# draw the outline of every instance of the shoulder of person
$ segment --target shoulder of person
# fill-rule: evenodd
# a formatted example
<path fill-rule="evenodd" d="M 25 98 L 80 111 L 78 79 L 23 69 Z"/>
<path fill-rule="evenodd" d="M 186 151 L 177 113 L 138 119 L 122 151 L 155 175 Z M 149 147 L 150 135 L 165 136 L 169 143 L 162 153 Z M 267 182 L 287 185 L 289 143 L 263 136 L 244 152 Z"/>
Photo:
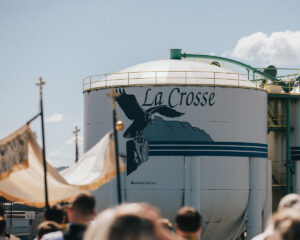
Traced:
<path fill-rule="evenodd" d="M 9 237 L 8 237 L 5 239 L 12 240 L 19 240 L 21 239 L 17 237 L 12 234 L 10 234 Z"/>

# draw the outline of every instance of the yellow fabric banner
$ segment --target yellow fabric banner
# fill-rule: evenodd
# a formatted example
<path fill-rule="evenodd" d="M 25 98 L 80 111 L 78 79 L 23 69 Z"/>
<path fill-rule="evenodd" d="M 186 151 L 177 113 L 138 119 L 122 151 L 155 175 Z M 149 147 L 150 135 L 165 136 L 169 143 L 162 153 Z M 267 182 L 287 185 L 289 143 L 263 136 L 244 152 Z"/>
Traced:
<path fill-rule="evenodd" d="M 16 131 L 0 141 L 0 180 L 8 177 L 11 173 L 28 167 L 28 129 L 27 124 Z"/>
<path fill-rule="evenodd" d="M 0 194 L 11 201 L 21 202 L 27 205 L 38 207 L 45 207 L 44 184 L 44 177 L 42 155 L 42 151 L 36 140 L 34 135 L 28 127 L 24 126 L 11 135 L 4 139 L 1 143 L 8 143 L 2 145 L 12 149 L 6 150 L 10 153 L 4 158 L 10 168 L 3 168 L 2 177 L 0 181 Z M 48 200 L 50 205 L 63 201 L 69 201 L 83 189 L 92 190 L 96 189 L 116 176 L 115 160 L 113 135 L 108 133 L 90 150 L 83 155 L 76 164 L 65 170 L 63 175 L 58 172 L 54 167 L 47 163 Z M 120 158 L 121 171 L 125 171 L 125 166 Z M 24 142 L 25 148 L 20 142 L 20 138 Z M 15 154 L 12 150 L 16 150 Z M 14 163 L 9 163 L 11 161 Z"/>

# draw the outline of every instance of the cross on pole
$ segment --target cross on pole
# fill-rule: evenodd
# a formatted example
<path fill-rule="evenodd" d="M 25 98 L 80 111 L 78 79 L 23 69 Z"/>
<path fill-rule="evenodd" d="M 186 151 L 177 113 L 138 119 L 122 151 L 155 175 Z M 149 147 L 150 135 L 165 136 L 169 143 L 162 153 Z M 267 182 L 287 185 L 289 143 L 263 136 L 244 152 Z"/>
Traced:
<path fill-rule="evenodd" d="M 44 182 L 45 198 L 45 202 L 46 208 L 49 208 L 48 196 L 47 177 L 47 167 L 46 158 L 45 139 L 44 121 L 43 104 L 43 95 L 42 93 L 43 85 L 45 85 L 45 81 L 40 77 L 38 82 L 36 84 L 40 89 L 40 111 L 41 119 L 42 137 L 42 153 L 43 159 L 44 177 Z"/>
<path fill-rule="evenodd" d="M 73 131 L 72 131 L 75 135 L 75 162 L 79 161 L 78 160 L 78 155 L 79 157 L 78 150 L 78 133 L 80 130 L 76 125 Z"/>
<path fill-rule="evenodd" d="M 42 94 L 43 84 L 44 86 L 46 82 L 44 81 L 43 80 L 40 76 L 38 83 L 37 81 L 36 85 L 40 87 L 40 98 L 42 98 Z"/>
<path fill-rule="evenodd" d="M 111 98 L 112 100 L 112 106 L 113 124 L 114 137 L 115 147 L 115 158 L 116 164 L 117 182 L 117 189 L 118 203 L 120 204 L 122 203 L 121 188 L 120 174 L 119 161 L 119 160 L 118 139 L 116 125 L 117 121 L 116 110 L 116 99 L 120 94 L 116 92 L 114 88 L 111 88 L 111 89 L 110 93 L 107 93 L 107 97 Z"/>

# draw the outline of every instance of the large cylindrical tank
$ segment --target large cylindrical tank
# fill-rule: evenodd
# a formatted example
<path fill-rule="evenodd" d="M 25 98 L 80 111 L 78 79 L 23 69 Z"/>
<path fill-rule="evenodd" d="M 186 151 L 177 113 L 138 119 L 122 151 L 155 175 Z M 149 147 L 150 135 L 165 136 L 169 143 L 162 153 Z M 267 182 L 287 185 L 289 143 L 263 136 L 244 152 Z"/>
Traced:
<path fill-rule="evenodd" d="M 217 66 L 198 62 L 178 60 L 158 60 L 137 65 L 126 69 L 116 74 L 109 75 L 97 82 L 93 77 L 84 84 L 84 151 L 90 149 L 104 134 L 112 129 L 111 99 L 106 96 L 114 86 L 120 94 L 117 100 L 117 108 L 118 118 L 124 122 L 125 128 L 119 132 L 119 141 L 120 151 L 127 163 L 127 172 L 122 174 L 122 184 L 123 196 L 127 202 L 136 201 L 146 201 L 158 207 L 163 215 L 173 220 L 177 210 L 184 205 L 195 206 L 200 212 L 215 239 L 231 239 L 242 223 L 247 206 L 256 212 L 249 221 L 255 222 L 253 233 L 259 232 L 260 224 L 256 217 L 260 218 L 266 201 L 267 162 L 267 94 L 264 90 L 258 89 L 256 85 L 237 74 Z M 95 192 L 98 203 L 98 210 L 108 207 L 116 201 L 115 182 L 111 181 Z M 251 186 L 253 191 L 252 198 L 248 198 Z M 250 169 L 256 174 L 251 177 Z M 205 230 L 204 237 L 209 236 Z"/>
<path fill-rule="evenodd" d="M 300 194 L 300 171 L 299 173 L 300 167 L 300 99 L 298 98 L 297 98 L 289 100 L 291 101 L 291 113 L 290 111 L 291 117 L 290 121 L 291 129 L 291 135 L 290 133 L 291 139 L 290 143 L 291 149 L 290 148 L 291 153 L 291 164 L 295 164 L 295 176 L 293 176 L 292 180 L 292 184 L 293 188 L 292 191 Z"/>

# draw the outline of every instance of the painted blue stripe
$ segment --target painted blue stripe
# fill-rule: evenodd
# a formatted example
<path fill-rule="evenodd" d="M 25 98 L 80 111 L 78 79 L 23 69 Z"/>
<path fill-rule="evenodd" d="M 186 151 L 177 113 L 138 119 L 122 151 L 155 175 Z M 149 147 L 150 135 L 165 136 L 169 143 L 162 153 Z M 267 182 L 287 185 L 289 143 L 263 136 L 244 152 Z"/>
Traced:
<path fill-rule="evenodd" d="M 268 153 L 252 152 L 238 152 L 220 151 L 149 151 L 149 155 L 152 156 L 224 156 L 243 157 L 258 157 L 267 158 Z"/>
<path fill-rule="evenodd" d="M 267 148 L 267 144 L 256 143 L 238 142 L 212 142 L 194 141 L 149 141 L 149 144 L 154 145 L 154 144 L 161 145 L 165 144 L 168 145 L 182 144 L 187 145 L 185 144 L 194 145 L 200 145 L 198 144 L 205 145 L 228 145 L 245 146 L 250 146 L 263 147 Z"/>
<path fill-rule="evenodd" d="M 150 145 L 149 148 L 151 150 L 160 150 L 158 149 L 165 150 L 174 150 L 172 149 L 179 150 L 189 150 L 187 149 L 194 150 L 236 150 L 251 151 L 255 151 L 267 153 L 267 148 L 246 147 L 240 147 L 222 146 L 189 146 L 185 145 L 179 146 L 171 146 L 167 145 L 159 146 L 154 146 Z"/>

